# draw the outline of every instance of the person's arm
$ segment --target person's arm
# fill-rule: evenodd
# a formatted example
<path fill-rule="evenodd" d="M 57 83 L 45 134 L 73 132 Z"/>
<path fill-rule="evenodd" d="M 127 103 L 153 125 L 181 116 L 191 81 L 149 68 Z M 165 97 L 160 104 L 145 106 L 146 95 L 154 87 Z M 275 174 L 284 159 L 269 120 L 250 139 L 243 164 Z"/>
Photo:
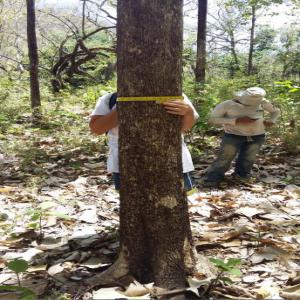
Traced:
<path fill-rule="evenodd" d="M 210 115 L 209 119 L 209 123 L 217 125 L 227 125 L 250 124 L 255 122 L 256 120 L 246 117 L 232 118 L 227 116 L 227 112 L 231 104 L 230 105 L 230 100 L 221 103 L 214 108 Z"/>
<path fill-rule="evenodd" d="M 182 116 L 182 129 L 181 127 L 182 132 L 188 131 L 192 128 L 199 116 L 194 107 L 188 98 L 184 95 L 184 101 L 178 100 L 176 100 L 165 102 L 163 104 L 167 112 L 171 114 L 176 115 Z"/>
<path fill-rule="evenodd" d="M 91 113 L 89 125 L 91 132 L 95 134 L 100 135 L 105 133 L 111 129 L 117 126 L 118 121 L 117 120 L 117 111 L 115 110 L 115 106 L 112 110 L 109 106 L 109 104 L 112 94 L 111 93 L 107 94 L 106 94 L 99 98 L 92 113 Z"/>
<path fill-rule="evenodd" d="M 264 125 L 268 127 L 274 125 L 278 119 L 280 115 L 280 110 L 271 104 L 269 101 L 265 100 L 264 100 L 262 104 L 263 109 L 270 113 L 268 119 L 264 120 Z"/>
<path fill-rule="evenodd" d="M 225 101 L 217 105 L 210 114 L 209 119 L 209 123 L 217 125 L 224 125 L 226 124 L 231 125 L 235 125 L 237 119 L 235 118 L 231 118 L 226 116 L 227 111 L 229 106 L 229 101 Z"/>
<path fill-rule="evenodd" d="M 93 134 L 100 135 L 105 133 L 118 125 L 117 112 L 116 110 L 112 110 L 109 114 L 105 115 L 95 115 L 91 116 L 91 118 L 89 124 L 90 129 Z"/>

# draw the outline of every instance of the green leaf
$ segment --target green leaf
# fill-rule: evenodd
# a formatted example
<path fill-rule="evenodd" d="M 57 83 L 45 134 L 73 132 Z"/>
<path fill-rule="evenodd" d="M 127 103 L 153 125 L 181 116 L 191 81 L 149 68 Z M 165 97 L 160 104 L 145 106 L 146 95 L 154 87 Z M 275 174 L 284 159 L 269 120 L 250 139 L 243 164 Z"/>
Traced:
<path fill-rule="evenodd" d="M 48 201 L 42 203 L 38 206 L 43 210 L 47 210 L 56 206 L 58 205 L 54 202 Z"/>
<path fill-rule="evenodd" d="M 39 226 L 39 224 L 37 223 L 31 223 L 27 224 L 27 227 L 33 229 L 37 229 Z"/>
<path fill-rule="evenodd" d="M 298 88 L 294 88 L 292 89 L 291 89 L 287 92 L 291 93 L 294 93 L 299 91 L 300 89 Z"/>
<path fill-rule="evenodd" d="M 41 212 L 39 211 L 34 211 L 32 216 L 31 217 L 31 221 L 37 221 L 41 216 Z"/>
<path fill-rule="evenodd" d="M 242 274 L 242 272 L 238 269 L 232 269 L 227 272 L 231 273 L 233 275 L 237 276 L 241 276 Z"/>
<path fill-rule="evenodd" d="M 13 271 L 17 273 L 24 272 L 28 269 L 29 266 L 27 262 L 23 259 L 15 259 L 11 261 L 7 264 L 7 266 L 8 268 Z"/>
<path fill-rule="evenodd" d="M 234 282 L 228 277 L 220 277 L 219 280 L 225 283 L 227 283 L 231 284 Z"/>
<path fill-rule="evenodd" d="M 227 270 L 228 268 L 225 262 L 222 260 L 214 258 L 210 258 L 210 261 L 215 264 L 215 265 L 224 269 Z"/>
<path fill-rule="evenodd" d="M 238 265 L 241 264 L 241 259 L 231 258 L 227 261 L 226 265 L 229 267 L 233 267 Z"/>
<path fill-rule="evenodd" d="M 18 299 L 23 300 L 36 300 L 37 298 L 37 297 L 33 291 L 28 288 L 17 286 L 7 285 L 1 285 L 0 287 L 0 291 L 10 291 L 21 292 L 20 298 Z"/>
<path fill-rule="evenodd" d="M 61 213 L 56 211 L 52 211 L 46 214 L 49 215 L 56 216 L 62 219 L 69 220 L 73 219 L 69 216 L 63 213 Z"/>

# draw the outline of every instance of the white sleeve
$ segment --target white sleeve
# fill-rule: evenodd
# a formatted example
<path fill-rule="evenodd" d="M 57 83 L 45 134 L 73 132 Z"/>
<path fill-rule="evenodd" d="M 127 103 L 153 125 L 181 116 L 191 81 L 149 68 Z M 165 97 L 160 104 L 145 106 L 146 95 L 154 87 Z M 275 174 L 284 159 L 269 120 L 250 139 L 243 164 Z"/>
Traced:
<path fill-rule="evenodd" d="M 194 114 L 194 118 L 195 120 L 199 118 L 199 115 L 196 110 L 189 98 L 183 93 L 184 101 L 184 102 L 190 106 L 193 110 Z"/>
<path fill-rule="evenodd" d="M 111 93 L 103 96 L 98 99 L 94 109 L 91 114 L 91 116 L 98 115 L 106 115 L 110 113 L 111 111 L 109 107 L 109 101 L 112 94 Z"/>
<path fill-rule="evenodd" d="M 235 125 L 236 123 L 236 118 L 233 118 L 227 117 L 227 111 L 229 107 L 231 102 L 230 101 L 232 100 L 227 100 L 229 101 L 225 101 L 216 106 L 210 114 L 209 121 L 210 122 L 217 125 L 226 125 L 224 124 L 231 125 Z"/>
<path fill-rule="evenodd" d="M 262 103 L 262 108 L 268 112 L 269 112 L 269 120 L 274 123 L 276 122 L 280 115 L 280 110 L 272 105 L 269 101 L 265 100 Z"/>

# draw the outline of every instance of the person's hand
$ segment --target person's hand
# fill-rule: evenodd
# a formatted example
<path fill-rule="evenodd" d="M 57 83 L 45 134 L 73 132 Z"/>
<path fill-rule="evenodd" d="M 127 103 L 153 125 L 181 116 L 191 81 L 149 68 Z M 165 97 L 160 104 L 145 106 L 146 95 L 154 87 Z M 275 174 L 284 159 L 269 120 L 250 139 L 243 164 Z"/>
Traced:
<path fill-rule="evenodd" d="M 179 115 L 183 116 L 187 114 L 192 112 L 192 108 L 186 103 L 182 101 L 178 100 L 171 100 L 173 101 L 164 102 L 163 104 L 167 112 L 174 115 Z"/>
<path fill-rule="evenodd" d="M 272 127 L 274 124 L 272 121 L 268 120 L 264 120 L 263 122 L 266 127 Z"/>
<path fill-rule="evenodd" d="M 250 117 L 241 117 L 236 119 L 236 124 L 245 124 L 243 125 L 251 124 L 257 121 L 257 120 L 249 118 Z"/>

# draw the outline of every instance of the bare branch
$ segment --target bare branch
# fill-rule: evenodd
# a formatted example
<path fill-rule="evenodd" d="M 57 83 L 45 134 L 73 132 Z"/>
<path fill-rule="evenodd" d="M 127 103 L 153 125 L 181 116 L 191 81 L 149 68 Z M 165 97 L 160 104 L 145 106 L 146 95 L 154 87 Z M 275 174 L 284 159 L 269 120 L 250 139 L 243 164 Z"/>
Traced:
<path fill-rule="evenodd" d="M 67 27 L 69 28 L 72 33 L 76 36 L 78 36 L 79 32 L 78 27 L 70 20 L 65 17 L 64 18 L 64 19 L 50 12 L 45 12 L 39 9 L 38 12 L 46 14 L 58 20 L 62 23 Z M 68 23 L 68 22 L 75 27 L 75 31 Z"/>

